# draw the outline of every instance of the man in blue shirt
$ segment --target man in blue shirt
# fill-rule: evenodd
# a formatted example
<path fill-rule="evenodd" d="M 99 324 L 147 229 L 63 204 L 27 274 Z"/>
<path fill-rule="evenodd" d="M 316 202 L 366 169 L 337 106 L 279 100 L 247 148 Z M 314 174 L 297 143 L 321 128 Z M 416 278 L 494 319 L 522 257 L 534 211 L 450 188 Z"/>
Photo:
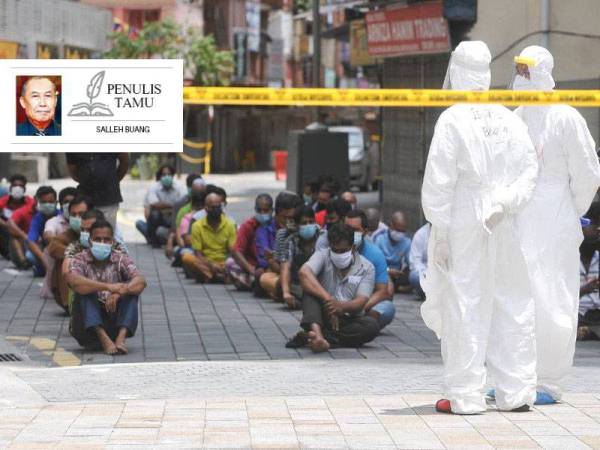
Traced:
<path fill-rule="evenodd" d="M 392 293 L 397 290 L 403 293 L 409 293 L 412 289 L 409 283 L 408 277 L 409 273 L 409 257 L 411 245 L 411 240 L 406 233 L 407 226 L 404 214 L 400 211 L 395 211 L 392 216 L 388 231 L 379 234 L 375 239 L 375 243 L 383 253 L 389 268 L 388 272 L 391 280 L 390 287 Z"/>
<path fill-rule="evenodd" d="M 389 295 L 388 286 L 389 279 L 388 274 L 388 266 L 385 258 L 380 249 L 366 238 L 368 222 L 366 214 L 360 210 L 352 210 L 345 216 L 345 223 L 354 229 L 354 244 L 360 255 L 367 259 L 375 267 L 375 283 L 374 290 L 367 302 L 364 309 L 366 314 L 376 319 L 381 330 L 390 323 L 391 323 L 395 315 L 395 307 L 393 303 L 393 296 Z"/>

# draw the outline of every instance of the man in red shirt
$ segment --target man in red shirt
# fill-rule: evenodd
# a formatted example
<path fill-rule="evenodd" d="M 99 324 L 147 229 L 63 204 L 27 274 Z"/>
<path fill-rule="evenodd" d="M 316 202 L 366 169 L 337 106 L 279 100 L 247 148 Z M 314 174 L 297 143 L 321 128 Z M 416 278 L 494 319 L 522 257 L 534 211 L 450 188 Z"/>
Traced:
<path fill-rule="evenodd" d="M 247 220 L 239 227 L 233 252 L 231 257 L 226 260 L 226 269 L 234 284 L 238 290 L 251 290 L 255 281 L 265 271 L 257 266 L 257 253 L 255 237 L 257 228 L 263 223 L 266 224 L 271 220 L 273 212 L 273 198 L 268 194 L 259 194 L 255 201 L 255 215 Z"/>
<path fill-rule="evenodd" d="M 326 208 L 329 203 L 335 198 L 336 192 L 334 185 L 330 183 L 325 183 L 321 185 L 318 194 L 318 198 L 317 202 L 313 205 L 313 209 L 315 212 L 315 221 L 323 228 L 325 225 Z"/>
<path fill-rule="evenodd" d="M 10 177 L 10 186 L 9 193 L 0 198 L 0 254 L 11 261 L 21 269 L 20 261 L 25 260 L 23 254 L 23 258 L 19 258 L 17 245 L 18 240 L 14 239 L 18 233 L 18 228 L 27 233 L 29 225 L 35 211 L 35 201 L 32 197 L 25 195 L 27 180 L 24 175 L 16 174 Z M 14 221 L 14 215 L 26 229 L 19 227 Z M 26 211 L 31 210 L 28 222 Z"/>

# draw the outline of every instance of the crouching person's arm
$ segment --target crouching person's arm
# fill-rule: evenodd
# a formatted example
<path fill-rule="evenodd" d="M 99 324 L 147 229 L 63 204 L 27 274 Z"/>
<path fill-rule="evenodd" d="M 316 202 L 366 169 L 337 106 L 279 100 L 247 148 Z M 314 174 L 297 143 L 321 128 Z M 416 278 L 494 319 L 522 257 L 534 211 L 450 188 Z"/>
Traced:
<path fill-rule="evenodd" d="M 67 281 L 74 292 L 81 295 L 86 295 L 106 291 L 113 293 L 125 292 L 126 285 L 119 283 L 111 284 L 92 280 L 76 273 L 69 273 L 67 276 Z"/>
<path fill-rule="evenodd" d="M 301 268 L 299 272 L 299 278 L 301 286 L 306 293 L 326 302 L 333 299 L 332 295 L 324 289 L 317 279 L 317 276 L 323 268 L 324 264 L 325 252 L 319 251 L 312 255 L 308 262 L 305 263 Z"/>
<path fill-rule="evenodd" d="M 383 301 L 389 299 L 388 284 L 386 283 L 377 283 L 374 290 L 373 294 L 369 297 L 367 302 L 364 307 L 366 312 L 370 311 L 374 306 Z"/>
<path fill-rule="evenodd" d="M 62 274 L 66 277 L 67 283 L 76 294 L 85 295 L 106 291 L 114 293 L 124 292 L 125 284 L 121 283 L 108 283 L 91 279 L 87 275 L 87 269 L 90 263 L 84 259 L 84 251 L 73 258 L 68 264 L 68 270 Z M 65 263 L 63 263 L 63 271 L 64 267 Z"/>
<path fill-rule="evenodd" d="M 355 296 L 350 302 L 336 302 L 335 306 L 338 308 L 334 313 L 338 315 L 346 313 L 351 315 L 360 313 L 364 310 L 374 290 L 374 270 L 372 267 L 363 274 L 359 283 L 358 284 Z"/>
<path fill-rule="evenodd" d="M 140 274 L 138 274 L 125 285 L 126 289 L 125 293 L 121 295 L 130 295 L 139 296 L 146 287 L 147 285 L 145 278 Z"/>

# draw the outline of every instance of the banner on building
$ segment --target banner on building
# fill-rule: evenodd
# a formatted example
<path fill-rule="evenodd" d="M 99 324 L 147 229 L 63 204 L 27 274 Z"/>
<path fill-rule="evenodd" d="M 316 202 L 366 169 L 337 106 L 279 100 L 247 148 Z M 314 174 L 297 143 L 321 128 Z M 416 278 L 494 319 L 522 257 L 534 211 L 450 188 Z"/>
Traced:
<path fill-rule="evenodd" d="M 443 16 L 443 9 L 442 0 L 437 1 L 408 5 L 393 6 L 386 9 L 369 12 L 366 16 L 368 53 L 373 57 L 384 57 L 403 56 L 450 52 L 450 38 L 447 20 Z"/>
<path fill-rule="evenodd" d="M 0 63 L 0 104 L 5 105 L 0 111 L 0 152 L 181 152 L 183 148 L 183 60 L 144 60 L 79 60 L 75 65 L 71 60 L 15 59 L 2 59 Z"/>
<path fill-rule="evenodd" d="M 267 75 L 268 81 L 280 81 L 284 79 L 285 75 L 284 70 L 285 68 L 284 39 L 273 39 L 269 44 L 269 53 Z"/>
<path fill-rule="evenodd" d="M 363 19 L 350 22 L 350 64 L 355 67 L 375 64 L 375 59 L 369 55 L 368 49 L 366 21 Z"/>
<path fill-rule="evenodd" d="M 237 80 L 243 80 L 248 74 L 248 57 L 247 53 L 248 49 L 248 34 L 244 31 L 238 31 L 234 33 L 234 54 L 235 68 L 234 75 Z"/>
<path fill-rule="evenodd" d="M 254 52 L 259 52 L 260 48 L 260 35 L 261 25 L 260 6 L 260 2 L 256 0 L 246 0 L 246 21 L 248 33 L 247 44 L 248 50 Z"/>

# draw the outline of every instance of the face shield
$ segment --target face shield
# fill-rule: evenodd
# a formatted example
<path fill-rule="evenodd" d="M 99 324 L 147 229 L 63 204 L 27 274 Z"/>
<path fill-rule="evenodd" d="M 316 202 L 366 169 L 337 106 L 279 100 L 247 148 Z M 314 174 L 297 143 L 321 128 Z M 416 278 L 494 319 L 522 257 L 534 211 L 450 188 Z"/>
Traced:
<path fill-rule="evenodd" d="M 520 56 L 516 56 L 514 59 L 514 64 L 511 78 L 507 89 L 514 90 L 534 90 L 535 88 L 531 87 L 531 69 L 535 67 L 536 63 L 534 59 Z"/>
<path fill-rule="evenodd" d="M 536 90 L 547 91 L 553 89 L 555 84 L 551 74 L 546 70 L 538 65 L 534 59 L 532 58 L 521 56 L 516 56 L 514 59 L 515 65 L 514 63 L 513 74 L 507 89 L 516 90 Z"/>

